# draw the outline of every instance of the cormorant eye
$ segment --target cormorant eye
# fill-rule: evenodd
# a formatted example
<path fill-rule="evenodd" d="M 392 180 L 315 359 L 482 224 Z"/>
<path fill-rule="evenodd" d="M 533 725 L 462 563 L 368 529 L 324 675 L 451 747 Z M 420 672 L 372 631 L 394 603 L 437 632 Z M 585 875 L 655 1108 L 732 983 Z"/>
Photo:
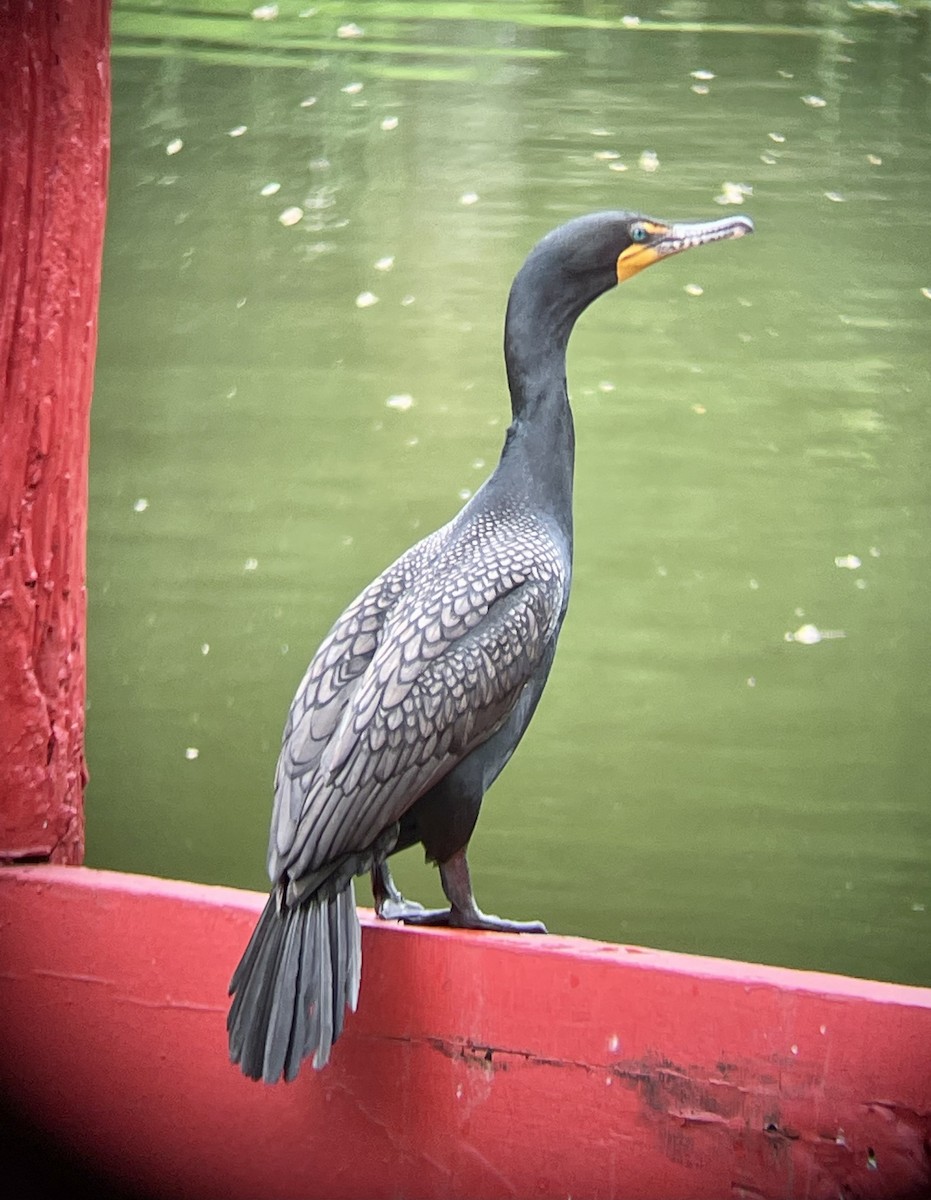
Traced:
<path fill-rule="evenodd" d="M 646 228 L 641 224 L 634 224 L 630 230 L 630 236 L 633 242 L 638 243 L 643 243 L 648 239 L 649 234 Z"/>

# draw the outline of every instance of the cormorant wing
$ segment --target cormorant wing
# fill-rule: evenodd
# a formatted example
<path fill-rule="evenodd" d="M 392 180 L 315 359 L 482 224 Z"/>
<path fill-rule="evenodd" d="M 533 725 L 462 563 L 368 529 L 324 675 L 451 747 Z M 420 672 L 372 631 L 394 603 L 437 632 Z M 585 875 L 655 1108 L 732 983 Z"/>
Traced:
<path fill-rule="evenodd" d="M 396 600 L 378 635 L 363 628 L 334 637 L 359 604 L 352 606 L 317 654 L 294 703 L 278 765 L 269 864 L 273 880 L 285 873 L 294 881 L 344 855 L 366 851 L 414 802 L 470 752 L 499 729 L 544 658 L 563 611 L 568 571 L 553 541 L 538 528 L 536 538 L 490 546 L 463 561 L 446 561 L 443 554 Z M 370 655 L 372 635 L 378 643 Z"/>

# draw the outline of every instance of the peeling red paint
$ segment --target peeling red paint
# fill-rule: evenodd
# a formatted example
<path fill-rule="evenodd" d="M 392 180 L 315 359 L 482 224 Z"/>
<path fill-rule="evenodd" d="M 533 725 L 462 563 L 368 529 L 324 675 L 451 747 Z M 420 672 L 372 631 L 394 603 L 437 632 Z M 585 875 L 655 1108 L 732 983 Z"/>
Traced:
<path fill-rule="evenodd" d="M 0 77 L 0 229 L 3 235 L 0 262 L 0 565 L 0 737 L 0 860 L 47 859 L 75 862 L 83 855 L 85 647 L 85 558 L 88 435 L 107 174 L 109 122 L 108 0 L 50 0 L 40 3 L 0 0 L 0 42 L 4 50 Z"/>
<path fill-rule="evenodd" d="M 366 987 L 326 1070 L 274 1088 L 250 1083 L 228 1063 L 225 1030 L 228 980 L 265 896 L 73 868 L 39 867 L 0 870 L 0 1087 L 45 1135 L 139 1195 L 182 1200 L 428 1200 L 575 1197 L 588 1200 L 927 1200 L 931 1193 L 931 990 L 556 937 L 524 938 L 387 925 L 362 914 Z"/>

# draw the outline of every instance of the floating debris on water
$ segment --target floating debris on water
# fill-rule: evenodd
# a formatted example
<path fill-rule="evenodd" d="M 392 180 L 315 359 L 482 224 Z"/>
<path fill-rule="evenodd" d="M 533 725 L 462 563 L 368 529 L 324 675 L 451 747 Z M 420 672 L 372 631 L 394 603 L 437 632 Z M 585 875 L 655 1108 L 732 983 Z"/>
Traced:
<path fill-rule="evenodd" d="M 691 78 L 701 81 L 712 81 L 715 77 L 715 73 L 708 70 L 701 69 L 690 72 Z"/>
<path fill-rule="evenodd" d="M 776 157 L 768 153 L 764 153 L 760 155 L 760 161 L 767 165 L 777 165 L 777 161 Z"/>
<path fill-rule="evenodd" d="M 265 21 L 275 20 L 279 14 L 279 8 L 277 4 L 260 5 L 251 11 L 251 15 L 254 20 Z"/>
<path fill-rule="evenodd" d="M 778 144 L 783 144 L 786 140 L 785 136 L 777 132 L 769 132 L 768 135 L 769 139 Z"/>
<path fill-rule="evenodd" d="M 836 203 L 844 203 L 846 198 L 839 193 L 830 191 L 824 193 L 825 198 Z"/>
<path fill-rule="evenodd" d="M 640 169 L 648 173 L 652 173 L 658 170 L 660 166 L 660 162 L 657 154 L 655 151 L 647 149 L 642 151 L 638 159 L 638 165 Z"/>
<path fill-rule="evenodd" d="M 360 82 L 354 82 L 344 86 L 341 90 L 344 93 L 351 96 L 355 96 L 362 92 L 364 84 Z"/>
<path fill-rule="evenodd" d="M 931 299 L 931 287 L 922 287 L 920 290 L 922 295 L 927 299 Z"/>
<path fill-rule="evenodd" d="M 175 138 L 167 143 L 165 150 L 166 155 L 171 156 L 175 155 L 183 149 L 184 144 L 182 138 Z"/>
<path fill-rule="evenodd" d="M 697 415 L 706 415 L 707 411 L 706 407 L 700 403 L 694 403 L 689 407 L 691 407 L 691 411 Z"/>
<path fill-rule="evenodd" d="M 594 153 L 595 160 L 602 161 L 607 161 L 616 160 L 620 158 L 619 152 L 612 150 L 602 150 Z"/>
<path fill-rule="evenodd" d="M 395 260 L 394 256 L 383 256 L 373 263 L 374 269 L 384 272 L 391 270 L 394 264 Z"/>
<path fill-rule="evenodd" d="M 209 643 L 202 643 L 200 649 L 200 651 L 203 656 L 207 656 L 210 651 L 210 647 Z"/>
<path fill-rule="evenodd" d="M 695 297 L 703 295 L 703 288 L 699 285 L 694 283 L 690 283 L 685 285 L 683 290 L 689 295 Z"/>
<path fill-rule="evenodd" d="M 821 108 L 826 107 L 827 102 L 824 98 L 814 95 L 808 95 L 801 97 L 802 103 L 811 108 Z"/>
<path fill-rule="evenodd" d="M 845 632 L 840 630 L 822 630 L 813 624 L 805 624 L 793 632 L 786 632 L 783 639 L 788 642 L 794 642 L 804 645 L 813 645 L 825 640 L 846 638 Z"/>
<path fill-rule="evenodd" d="M 149 501 L 145 498 L 138 498 L 133 505 L 133 510 L 137 513 L 145 512 L 149 506 Z"/>
<path fill-rule="evenodd" d="M 608 170 L 619 172 L 623 172 L 629 170 L 625 163 L 619 161 L 609 162 Z"/>
<path fill-rule="evenodd" d="M 844 569 L 854 570 L 860 568 L 861 564 L 860 558 L 852 553 L 847 555 L 835 556 L 834 561 L 836 567 Z"/>
<path fill-rule="evenodd" d="M 251 557 L 243 563 L 243 570 L 249 572 L 257 570 L 259 564 L 257 558 Z"/>
<path fill-rule="evenodd" d="M 317 96 L 311 96 L 306 98 L 300 102 L 300 107 L 305 108 L 309 108 L 313 106 L 317 103 Z"/>
<path fill-rule="evenodd" d="M 228 131 L 228 136 L 232 138 L 236 138 L 240 137 L 246 133 L 249 128 L 243 124 L 233 128 Z"/>
<path fill-rule="evenodd" d="M 381 131 L 391 131 L 397 128 L 399 124 L 399 118 L 395 116 L 388 116 L 383 119 L 380 124 Z"/>
<path fill-rule="evenodd" d="M 696 84 L 691 85 L 691 91 L 698 95 L 708 95 L 710 92 L 710 88 L 704 84 Z"/>
<path fill-rule="evenodd" d="M 337 37 L 343 39 L 354 39 L 364 37 L 364 30 L 354 22 L 349 22 L 338 27 L 336 34 Z"/>
<path fill-rule="evenodd" d="M 639 26 L 641 22 L 641 17 L 634 15 L 626 15 L 621 18 L 621 25 L 626 28 L 635 28 Z"/>
<path fill-rule="evenodd" d="M 264 197 L 269 197 L 276 194 L 280 191 L 281 184 L 277 182 L 269 182 L 260 189 L 260 195 Z"/>
<path fill-rule="evenodd" d="M 400 411 L 408 411 L 414 404 L 414 399 L 412 395 L 404 393 L 405 394 L 394 394 L 388 397 L 385 403 L 387 407 Z"/>
<path fill-rule="evenodd" d="M 357 296 L 355 300 L 356 307 L 362 309 L 370 307 L 378 303 L 378 297 L 370 291 L 364 291 Z"/>
<path fill-rule="evenodd" d="M 876 166 L 882 165 L 882 158 L 878 155 L 870 153 L 866 156 L 868 161 L 871 165 Z"/>
<path fill-rule="evenodd" d="M 199 749 L 195 747 L 188 747 L 185 751 L 185 758 L 190 761 L 196 760 L 199 756 Z"/>
<path fill-rule="evenodd" d="M 722 193 L 715 197 L 715 202 L 721 205 L 741 205 L 747 196 L 751 196 L 753 192 L 752 186 L 726 180 L 722 185 Z"/>
<path fill-rule="evenodd" d="M 286 227 L 295 225 L 304 217 L 303 209 L 297 206 L 292 206 L 282 211 L 279 215 L 278 219 L 281 224 Z"/>
<path fill-rule="evenodd" d="M 479 198 L 478 194 L 474 192 L 466 192 L 460 196 L 459 201 L 460 204 L 466 206 L 471 206 L 478 202 Z"/>

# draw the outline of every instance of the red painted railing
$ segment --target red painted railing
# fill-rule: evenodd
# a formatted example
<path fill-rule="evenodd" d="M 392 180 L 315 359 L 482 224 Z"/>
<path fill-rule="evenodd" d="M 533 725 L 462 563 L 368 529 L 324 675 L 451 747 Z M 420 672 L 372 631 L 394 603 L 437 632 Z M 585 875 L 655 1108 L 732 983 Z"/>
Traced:
<path fill-rule="evenodd" d="M 536 938 L 395 927 L 364 918 L 362 999 L 324 1072 L 304 1071 L 294 1085 L 249 1083 L 226 1059 L 226 985 L 264 898 L 255 894 L 74 868 L 38 867 L 0 871 L 0 1085 L 47 1140 L 140 1195 L 197 1200 L 344 1200 L 567 1197 L 612 1200 L 787 1200 L 926 1200 L 931 1193 L 931 990 L 554 937 Z"/>

